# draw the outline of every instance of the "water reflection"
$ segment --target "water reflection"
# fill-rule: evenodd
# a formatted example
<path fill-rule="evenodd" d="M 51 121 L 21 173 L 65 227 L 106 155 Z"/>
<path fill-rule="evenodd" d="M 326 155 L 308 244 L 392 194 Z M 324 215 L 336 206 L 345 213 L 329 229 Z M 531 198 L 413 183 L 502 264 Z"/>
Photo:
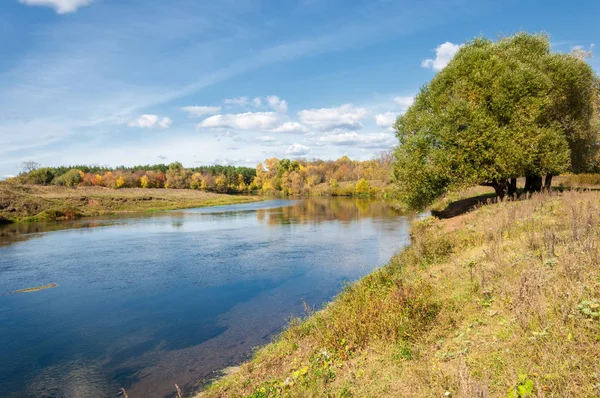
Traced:
<path fill-rule="evenodd" d="M 57 282 L 59 287 L 38 292 L 0 297 L 0 396 L 63 397 L 113 395 L 124 385 L 131 396 L 172 396 L 175 382 L 191 392 L 198 380 L 212 377 L 217 369 L 240 363 L 257 344 L 263 344 L 284 325 L 291 315 L 301 315 L 303 300 L 317 307 L 335 295 L 344 281 L 354 280 L 381 264 L 408 241 L 408 226 L 413 216 L 401 215 L 385 202 L 319 198 L 299 201 L 280 200 L 216 208 L 196 209 L 124 218 L 85 219 L 63 223 L 12 225 L 0 229 L 0 293 Z"/>
<path fill-rule="evenodd" d="M 31 223 L 24 223 L 0 225 L 0 246 L 4 246 L 13 243 L 33 238 L 37 234 L 47 232 L 57 231 L 65 229 L 90 228 L 107 225 L 108 221 L 106 220 L 101 220 L 87 219 L 84 221 L 75 222 L 69 221 L 54 221 Z"/>
<path fill-rule="evenodd" d="M 257 210 L 257 219 L 261 222 L 271 225 L 292 224 L 318 223 L 335 220 L 348 224 L 349 223 L 364 218 L 377 218 L 381 219 L 394 217 L 400 214 L 389 202 L 362 199 L 332 198 L 313 198 L 301 202 L 295 206 L 284 207 L 280 208 L 260 209 Z"/>

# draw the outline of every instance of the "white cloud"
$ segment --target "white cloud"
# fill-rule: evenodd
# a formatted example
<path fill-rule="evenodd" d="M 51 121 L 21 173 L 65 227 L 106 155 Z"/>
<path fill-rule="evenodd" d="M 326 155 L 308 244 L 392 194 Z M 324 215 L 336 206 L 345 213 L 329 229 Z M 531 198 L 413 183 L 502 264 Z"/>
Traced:
<path fill-rule="evenodd" d="M 375 115 L 376 123 L 379 126 L 390 128 L 392 127 L 395 122 L 397 118 L 397 114 L 393 112 L 386 112 L 384 113 Z"/>
<path fill-rule="evenodd" d="M 288 106 L 286 101 L 281 99 L 277 96 L 268 96 L 266 98 L 269 105 L 274 111 L 281 113 L 287 113 L 288 109 Z"/>
<path fill-rule="evenodd" d="M 431 68 L 436 71 L 440 71 L 451 61 L 454 56 L 458 51 L 462 45 L 446 42 L 436 48 L 436 59 L 427 59 L 422 61 L 421 66 L 424 68 Z"/>
<path fill-rule="evenodd" d="M 298 116 L 303 123 L 322 131 L 337 129 L 349 129 L 354 130 L 362 128 L 361 121 L 367 116 L 368 112 L 365 108 L 355 108 L 350 104 L 346 104 L 336 108 L 326 108 L 305 110 L 298 112 Z"/>
<path fill-rule="evenodd" d="M 215 114 L 221 111 L 221 107 L 219 106 L 186 106 L 181 108 L 183 111 L 187 112 L 191 116 L 198 117 Z"/>
<path fill-rule="evenodd" d="M 215 165 L 226 165 L 247 166 L 254 167 L 258 162 L 252 159 L 246 159 L 236 158 L 232 159 L 226 158 L 213 158 L 208 161 L 208 164 Z M 203 164 L 207 162 L 199 161 L 194 162 Z"/>
<path fill-rule="evenodd" d="M 230 99 L 225 99 L 223 102 L 227 105 L 245 106 L 249 106 L 251 102 L 251 101 L 248 97 L 244 96 L 242 97 L 238 97 Z"/>
<path fill-rule="evenodd" d="M 216 130 L 214 134 L 214 137 L 219 141 L 223 138 L 230 138 L 234 140 L 235 141 L 239 141 L 241 140 L 238 134 L 228 130 Z"/>
<path fill-rule="evenodd" d="M 248 112 L 240 114 L 235 114 L 215 115 L 208 118 L 199 123 L 197 127 L 220 128 L 236 128 L 244 130 L 256 129 L 261 130 L 266 130 L 274 128 L 279 122 L 279 115 L 274 112 Z"/>
<path fill-rule="evenodd" d="M 52 7 L 59 14 L 75 12 L 79 7 L 90 5 L 94 0 L 18 0 L 23 4 L 34 6 L 41 6 Z"/>
<path fill-rule="evenodd" d="M 587 59 L 591 59 L 593 55 L 593 50 L 596 44 L 592 43 L 587 50 L 583 45 L 577 45 L 572 47 L 571 50 L 571 54 L 576 57 L 583 60 Z"/>
<path fill-rule="evenodd" d="M 264 100 L 260 97 L 256 97 L 252 99 L 245 96 L 229 99 L 225 99 L 224 102 L 226 105 L 233 106 L 245 107 L 246 108 L 251 107 L 260 108 L 264 105 L 268 105 L 271 109 L 279 113 L 287 113 L 288 107 L 287 102 L 281 99 L 277 96 L 267 96 Z"/>
<path fill-rule="evenodd" d="M 276 133 L 287 133 L 291 134 L 298 133 L 304 133 L 308 132 L 307 128 L 301 124 L 297 122 L 286 122 L 271 130 L 271 132 Z"/>
<path fill-rule="evenodd" d="M 295 156 L 303 156 L 307 154 L 310 150 L 311 149 L 307 146 L 301 144 L 295 143 L 291 145 L 285 150 L 285 154 Z"/>
<path fill-rule="evenodd" d="M 230 2 L 210 2 L 210 8 L 200 2 L 189 2 L 189 7 L 170 7 L 164 2 L 150 2 L 155 6 L 143 8 L 144 18 L 132 22 L 131 16 L 140 11 L 131 1 L 93 1 L 109 7 L 111 12 L 91 13 L 99 8 L 81 9 L 75 18 L 61 18 L 61 24 L 15 24 L 26 31 L 18 33 L 41 39 L 31 44 L 32 51 L 9 53 L 13 66 L 0 75 L 3 94 L 0 98 L 0 110 L 16 112 L 20 117 L 33 121 L 9 134 L 2 125 L 0 136 L 0 172 L 14 174 L 23 154 L 33 152 L 48 164 L 59 162 L 75 163 L 78 156 L 86 162 L 98 153 L 98 146 L 88 139 L 80 146 L 74 138 L 84 134 L 95 137 L 102 143 L 114 130 L 116 124 L 127 124 L 128 120 L 179 98 L 185 98 L 202 89 L 244 73 L 251 73 L 267 66 L 293 62 L 308 57 L 365 47 L 391 37 L 400 38 L 439 23 L 448 23 L 447 14 L 441 11 L 432 15 L 428 7 L 418 7 L 417 13 L 406 14 L 399 2 L 385 2 L 385 7 L 377 8 L 377 15 L 349 12 L 354 17 L 346 24 L 339 25 L 325 23 L 295 40 L 276 40 L 274 44 L 262 41 L 265 26 L 246 20 L 251 2 L 244 2 L 244 10 L 228 18 L 219 18 L 227 13 Z M 124 159 L 132 159 L 131 147 L 126 151 L 115 145 L 102 152 L 104 157 L 95 161 L 119 164 Z M 169 158 L 184 160 L 186 151 L 193 151 L 186 137 L 175 153 L 169 152 Z M 171 48 L 175 41 L 179 47 L 168 57 L 156 49 Z M 211 156 L 228 157 L 220 147 L 210 148 Z M 279 29 L 267 32 L 270 37 L 286 37 Z M 154 158 L 163 151 L 165 143 L 161 142 L 152 154 Z M 218 35 L 204 34 L 213 31 L 217 19 L 219 23 Z M 452 10 L 451 5 L 443 2 L 438 6 Z M 206 63 L 206 54 L 216 54 Z M 373 112 L 377 113 L 396 109 L 390 108 Z M 48 132 L 49 121 L 55 126 Z M 36 123 L 43 128 L 30 128 Z M 166 69 L 177 73 L 164 74 Z M 285 29 L 286 21 L 278 25 Z M 244 25 L 243 35 L 238 29 Z M 46 8 L 49 15 L 54 9 Z M 10 150 L 11 146 L 23 149 Z M 177 127 L 175 122 L 169 131 Z"/>
<path fill-rule="evenodd" d="M 413 96 L 399 96 L 394 98 L 394 102 L 400 106 L 400 112 L 403 113 L 414 103 L 415 97 Z"/>
<path fill-rule="evenodd" d="M 129 121 L 127 125 L 131 127 L 148 128 L 161 128 L 166 129 L 170 127 L 172 123 L 171 119 L 167 117 L 159 118 L 159 115 L 149 114 L 144 114 Z"/>
<path fill-rule="evenodd" d="M 276 137 L 270 136 L 258 136 L 260 137 L 256 137 L 256 141 L 263 142 L 272 142 L 276 141 Z"/>
<path fill-rule="evenodd" d="M 320 145 L 354 146 L 357 146 L 365 148 L 378 148 L 391 147 L 395 142 L 393 134 L 382 133 L 360 134 L 353 132 L 343 132 L 345 133 L 331 134 L 318 138 L 316 142 Z"/>
<path fill-rule="evenodd" d="M 225 99 L 223 102 L 227 105 L 231 106 L 248 107 L 255 106 L 253 107 L 259 108 L 263 105 L 261 97 L 256 97 L 252 99 L 245 96 L 240 96 L 242 97 L 237 97 L 229 99 Z"/>

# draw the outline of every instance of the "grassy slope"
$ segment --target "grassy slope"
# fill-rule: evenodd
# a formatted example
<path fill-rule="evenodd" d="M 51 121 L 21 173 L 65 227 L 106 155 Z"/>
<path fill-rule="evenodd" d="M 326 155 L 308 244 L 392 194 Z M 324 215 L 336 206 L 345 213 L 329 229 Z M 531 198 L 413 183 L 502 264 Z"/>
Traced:
<path fill-rule="evenodd" d="M 388 265 L 348 287 L 336 300 L 303 321 L 296 321 L 274 342 L 257 351 L 253 360 L 241 366 L 238 371 L 223 378 L 202 393 L 201 397 L 283 397 L 440 397 L 447 393 L 456 397 L 504 397 L 515 387 L 519 392 L 515 396 L 589 397 L 600 395 L 600 375 L 598 355 L 600 348 L 600 192 L 567 192 L 560 195 L 537 195 L 526 201 L 501 203 L 482 207 L 466 215 L 442 221 L 431 218 L 414 225 L 412 246 L 392 259 Z"/>
<path fill-rule="evenodd" d="M 31 221 L 45 219 L 65 218 L 81 216 L 93 216 L 120 213 L 165 210 L 253 202 L 262 199 L 254 197 L 225 195 L 189 190 L 146 189 L 132 188 L 117 190 L 95 187 L 68 188 L 64 187 L 42 186 L 0 185 L 0 220 L 23 221 Z"/>

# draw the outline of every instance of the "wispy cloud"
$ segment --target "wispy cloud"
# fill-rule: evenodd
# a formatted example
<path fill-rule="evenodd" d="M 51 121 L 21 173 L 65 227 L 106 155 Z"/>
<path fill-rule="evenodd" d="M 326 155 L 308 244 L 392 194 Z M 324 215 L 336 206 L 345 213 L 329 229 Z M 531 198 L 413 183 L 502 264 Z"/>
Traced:
<path fill-rule="evenodd" d="M 379 114 L 375 115 L 376 123 L 378 126 L 390 128 L 392 127 L 396 120 L 398 115 L 396 113 L 390 112 L 385 112 L 387 113 Z"/>
<path fill-rule="evenodd" d="M 90 4 L 89 12 L 79 12 L 42 24 L 20 24 L 16 34 L 32 38 L 6 57 L 11 60 L 0 73 L 0 84 L 3 88 L 0 109 L 10 115 L 11 120 L 0 120 L 0 172 L 12 174 L 24 156 L 75 163 L 75 159 L 107 157 L 96 162 L 124 161 L 117 158 L 122 152 L 109 140 L 124 136 L 119 130 L 131 122 L 140 128 L 150 124 L 158 128 L 170 127 L 170 136 L 175 127 L 158 115 L 170 115 L 188 104 L 222 104 L 224 108 L 242 105 L 223 103 L 222 99 L 207 97 L 212 91 L 203 89 L 261 68 L 325 54 L 363 47 L 382 40 L 407 35 L 450 19 L 442 11 L 431 17 L 427 4 L 409 5 L 390 2 L 376 6 L 368 2 L 344 8 L 338 17 L 347 23 L 338 24 L 316 20 L 311 15 L 283 11 L 266 27 L 259 12 L 264 5 L 260 0 L 238 0 L 233 8 L 230 0 L 207 2 L 178 2 L 177 6 L 156 0 L 136 1 L 48 0 L 20 0 L 29 5 L 52 7 L 57 12 L 70 13 Z M 267 128 L 260 134 L 288 133 L 290 141 L 294 134 L 307 133 L 307 126 L 359 128 L 365 118 L 335 122 L 313 118 L 313 126 L 294 121 L 287 114 L 293 103 L 287 92 L 284 99 L 269 101 L 261 87 L 263 81 L 252 82 L 253 75 L 248 75 L 244 88 L 250 95 L 243 104 L 250 110 L 277 114 L 277 123 L 259 123 L 260 128 Z M 168 155 L 170 159 L 185 158 L 188 145 L 179 145 L 171 153 L 151 151 L 153 160 L 160 154 Z M 191 109 L 185 110 L 190 116 L 207 117 L 209 105 L 188 105 L 198 107 L 195 114 Z M 179 137 L 185 142 L 195 132 L 189 120 Z M 226 124 L 240 127 L 251 124 L 248 119 L 241 124 L 223 114 Z M 289 27 L 313 22 L 313 29 L 300 32 Z M 133 121 L 141 115 L 156 115 L 156 121 Z M 453 0 L 439 8 L 455 12 L 456 4 Z M 226 153 L 222 147 L 215 146 L 216 156 L 224 157 Z M 98 145 L 105 147 L 107 151 L 98 151 Z M 33 11 L 23 5 L 23 12 Z M 223 111 L 215 109 L 215 117 Z"/>
<path fill-rule="evenodd" d="M 256 141 L 261 142 L 274 142 L 278 139 L 276 137 L 270 136 L 260 136 L 256 138 Z"/>
<path fill-rule="evenodd" d="M 342 133 L 332 134 L 320 137 L 315 142 L 320 145 L 356 146 L 363 148 L 389 148 L 394 144 L 395 140 L 393 134 L 381 133 L 360 134 L 356 132 L 340 132 Z"/>
<path fill-rule="evenodd" d="M 413 96 L 398 96 L 394 98 L 394 102 L 400 107 L 400 112 L 403 113 L 414 103 L 415 97 Z"/>
<path fill-rule="evenodd" d="M 19 0 L 19 2 L 27 5 L 36 6 L 44 6 L 54 8 L 58 14 L 71 13 L 76 11 L 80 7 L 89 5 L 95 0 Z"/>
<path fill-rule="evenodd" d="M 160 118 L 158 115 L 148 114 L 143 114 L 138 117 L 131 120 L 126 124 L 130 127 L 149 128 L 158 128 L 167 129 L 171 126 L 172 122 L 171 118 L 165 117 Z"/>
<path fill-rule="evenodd" d="M 197 117 L 202 117 L 202 116 L 215 114 L 221 111 L 221 106 L 186 106 L 181 108 L 183 111 L 187 112 L 190 116 Z"/>

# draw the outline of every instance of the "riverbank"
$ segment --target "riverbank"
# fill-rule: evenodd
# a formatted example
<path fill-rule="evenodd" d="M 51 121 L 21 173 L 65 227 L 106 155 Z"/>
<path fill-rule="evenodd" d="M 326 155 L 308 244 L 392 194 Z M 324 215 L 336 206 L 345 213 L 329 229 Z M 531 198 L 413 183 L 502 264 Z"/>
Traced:
<path fill-rule="evenodd" d="M 260 201 L 264 198 L 249 196 L 218 194 L 193 190 L 125 188 L 120 190 L 98 187 L 79 187 L 75 188 L 52 186 L 20 185 L 6 185 L 0 185 L 0 223 L 21 222 L 68 219 L 81 217 L 143 212 L 235 204 Z"/>
<path fill-rule="evenodd" d="M 412 246 L 393 258 L 386 266 L 349 286 L 330 304 L 302 320 L 297 320 L 274 342 L 258 350 L 252 360 L 210 386 L 200 397 L 284 397 L 333 396 L 337 397 L 448 396 L 594 396 L 600 392 L 595 353 L 600 352 L 600 271 L 597 265 L 600 258 L 600 192 L 574 192 L 539 194 L 528 200 L 487 205 L 467 214 L 443 220 L 430 218 L 412 225 Z"/>

